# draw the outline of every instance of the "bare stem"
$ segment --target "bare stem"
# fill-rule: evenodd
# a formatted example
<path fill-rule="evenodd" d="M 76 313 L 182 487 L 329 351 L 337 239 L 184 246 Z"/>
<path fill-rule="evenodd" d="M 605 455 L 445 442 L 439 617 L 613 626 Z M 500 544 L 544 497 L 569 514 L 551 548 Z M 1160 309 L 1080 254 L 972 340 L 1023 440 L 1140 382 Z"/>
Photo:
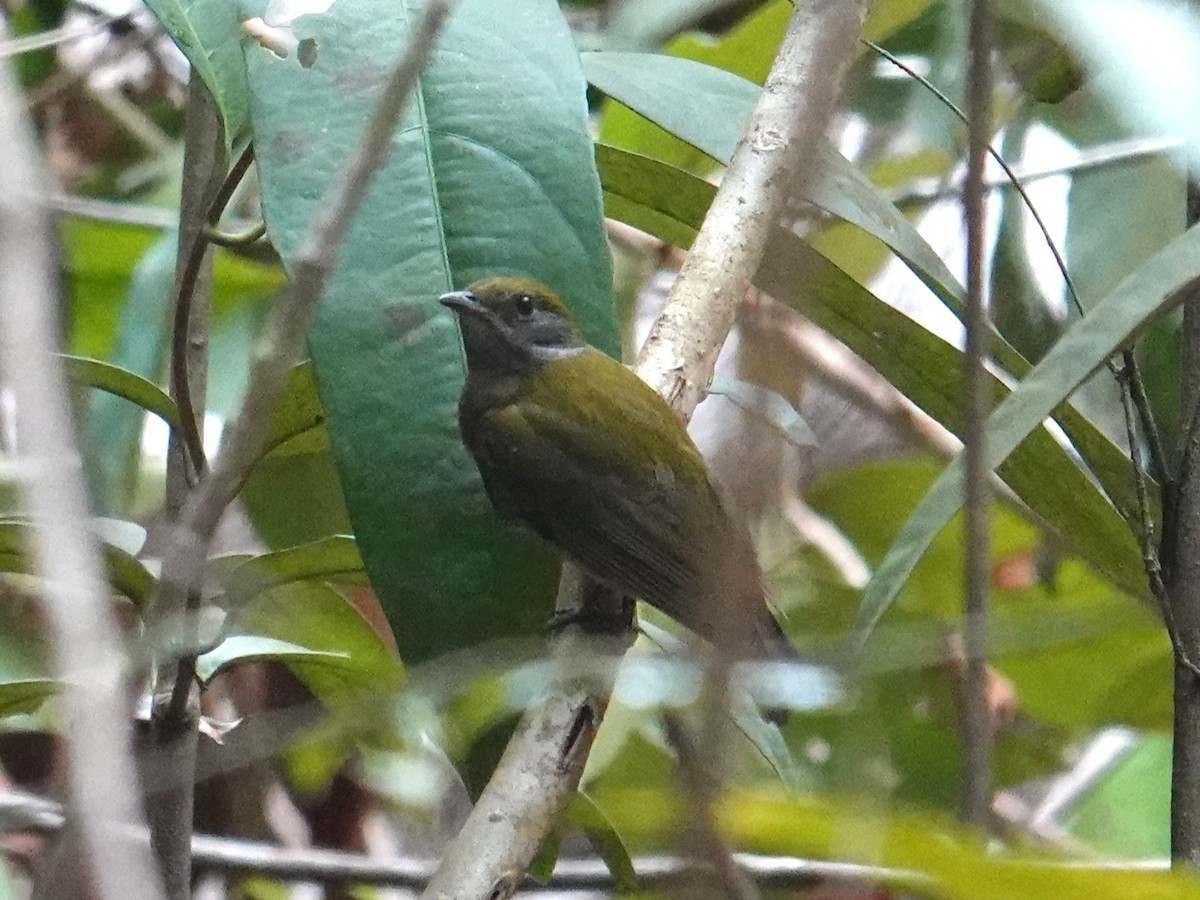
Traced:
<path fill-rule="evenodd" d="M 990 473 L 986 459 L 986 423 L 989 410 L 987 359 L 988 319 L 985 303 L 985 191 L 983 180 L 991 126 L 991 15 L 988 0 L 973 0 L 969 40 L 969 155 L 964 197 L 967 237 L 966 344 L 964 358 L 964 390 L 966 406 L 964 421 L 964 505 L 966 586 L 964 639 L 965 669 L 961 695 L 960 728 L 962 763 L 960 818 L 969 823 L 984 827 L 990 818 L 992 730 L 987 691 L 989 557 Z"/>
<path fill-rule="evenodd" d="M 756 272 L 771 229 L 778 221 L 788 198 L 795 189 L 801 160 L 811 159 L 833 114 L 841 81 L 862 23 L 865 3 L 817 0 L 798 7 L 758 103 L 661 315 L 654 325 L 638 359 L 637 373 L 663 395 L 682 416 L 689 417 L 708 389 L 717 356 L 733 324 L 736 311 Z"/>
<path fill-rule="evenodd" d="M 1173 748 L 1171 786 L 1171 859 L 1174 866 L 1200 867 L 1200 675 L 1190 663 L 1200 647 L 1200 523 L 1200 468 L 1195 464 L 1200 458 L 1200 432 L 1195 428 L 1196 412 L 1200 407 L 1200 293 L 1193 284 L 1188 290 L 1183 304 L 1181 380 L 1181 406 L 1183 431 L 1178 451 L 1178 472 L 1175 479 L 1161 484 L 1163 516 L 1160 549 L 1162 568 L 1167 587 L 1167 607 L 1175 648 L 1173 715 Z M 1200 187 L 1193 172 L 1188 187 L 1188 225 L 1194 229 L 1200 219 Z"/>
<path fill-rule="evenodd" d="M 184 135 L 183 184 L 179 213 L 179 239 L 176 256 L 176 295 L 171 355 L 171 371 L 182 370 L 183 379 L 172 379 L 171 391 L 178 405 L 185 398 L 189 411 L 179 432 L 173 432 L 169 443 L 164 507 L 168 521 L 179 515 L 202 459 L 199 428 L 190 412 L 194 404 L 203 409 L 207 386 L 208 339 L 212 292 L 212 257 L 198 236 L 226 171 L 227 157 L 216 103 L 199 75 L 193 73 L 188 89 Z M 191 841 L 199 710 L 199 698 L 189 660 L 167 657 L 156 660 L 153 716 L 146 743 L 157 767 L 171 774 L 161 785 L 146 786 L 152 842 L 169 900 L 187 900 L 191 894 Z M 153 630 L 170 622 L 183 621 L 193 598 L 181 596 L 177 602 L 161 603 L 151 609 L 145 623 Z"/>
<path fill-rule="evenodd" d="M 203 275 L 206 261 L 211 262 L 210 234 L 254 159 L 252 145 L 244 150 L 215 192 L 204 191 L 202 214 L 180 229 L 180 262 L 172 331 L 171 370 L 172 393 L 179 409 L 183 441 L 193 473 L 202 474 L 207 466 L 203 445 L 203 398 L 192 398 L 194 377 L 190 371 L 204 362 L 195 359 L 197 347 L 207 352 L 206 335 L 198 333 L 194 304 L 197 293 L 203 291 L 207 279 Z M 211 117 L 209 129 L 220 126 L 214 112 Z M 206 90 L 201 83 L 192 89 Z"/>

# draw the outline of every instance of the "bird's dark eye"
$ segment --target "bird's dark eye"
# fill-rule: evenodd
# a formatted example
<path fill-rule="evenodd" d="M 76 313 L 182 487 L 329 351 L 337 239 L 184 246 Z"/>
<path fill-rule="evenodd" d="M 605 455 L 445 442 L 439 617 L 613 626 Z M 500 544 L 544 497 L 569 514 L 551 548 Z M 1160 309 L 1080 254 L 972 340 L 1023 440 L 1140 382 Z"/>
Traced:
<path fill-rule="evenodd" d="M 533 314 L 535 305 L 533 297 L 527 294 L 521 294 L 516 297 L 515 306 L 517 313 L 524 318 L 528 318 Z"/>

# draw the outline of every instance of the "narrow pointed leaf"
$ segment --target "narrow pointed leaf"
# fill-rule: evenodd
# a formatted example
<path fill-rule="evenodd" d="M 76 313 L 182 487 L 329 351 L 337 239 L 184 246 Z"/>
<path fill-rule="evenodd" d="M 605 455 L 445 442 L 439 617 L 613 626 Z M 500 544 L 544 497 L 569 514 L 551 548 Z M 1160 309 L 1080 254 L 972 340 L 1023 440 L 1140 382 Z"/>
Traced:
<path fill-rule="evenodd" d="M 794 234 L 777 228 L 767 246 L 755 283 L 782 302 L 789 303 L 852 348 L 916 404 L 956 434 L 961 428 L 961 352 L 869 292 Z M 1000 475 L 1029 506 L 1065 537 L 1088 563 L 1127 590 L 1140 594 L 1146 589 L 1137 543 L 1120 515 L 1058 443 L 1040 428 L 1012 460 L 1000 468 Z M 705 199 L 713 196 L 713 186 L 685 172 L 613 148 L 597 147 L 606 199 L 620 198 L 610 213 L 652 233 L 665 222 L 671 231 L 694 233 L 703 217 Z M 995 378 L 991 388 L 1001 397 L 1008 389 Z M 642 185 L 657 184 L 656 191 L 642 192 Z"/>
<path fill-rule="evenodd" d="M 1150 321 L 1181 300 L 1181 289 L 1200 276 L 1200 228 L 1192 228 L 1134 272 L 1069 331 L 989 417 L 986 436 L 988 467 L 1000 466 L 1032 433 L 1040 433 L 1040 425 L 1069 394 L 1120 348 L 1129 344 Z M 854 645 L 863 647 L 874 626 L 889 607 L 928 546 L 962 505 L 962 458 L 955 460 L 921 501 L 866 588 L 855 626 Z"/>
<path fill-rule="evenodd" d="M 196 659 L 196 675 L 206 683 L 221 672 L 240 664 L 269 661 L 288 663 L 300 662 L 349 667 L 349 654 L 344 652 L 312 649 L 266 636 L 234 635 L 225 639 L 215 648 Z"/>
<path fill-rule="evenodd" d="M 314 579 L 322 580 L 333 579 L 360 578 L 364 575 L 364 565 L 353 536 L 339 535 L 301 546 L 253 557 L 232 569 L 224 579 L 226 586 L 223 603 L 226 608 L 233 609 L 253 600 L 257 595 L 292 582 Z"/>
<path fill-rule="evenodd" d="M 120 367 L 100 360 L 70 355 L 61 355 L 68 375 L 75 383 L 95 388 L 127 400 L 146 411 L 157 416 L 172 427 L 178 426 L 178 411 L 170 397 L 157 385 L 143 377 Z"/>

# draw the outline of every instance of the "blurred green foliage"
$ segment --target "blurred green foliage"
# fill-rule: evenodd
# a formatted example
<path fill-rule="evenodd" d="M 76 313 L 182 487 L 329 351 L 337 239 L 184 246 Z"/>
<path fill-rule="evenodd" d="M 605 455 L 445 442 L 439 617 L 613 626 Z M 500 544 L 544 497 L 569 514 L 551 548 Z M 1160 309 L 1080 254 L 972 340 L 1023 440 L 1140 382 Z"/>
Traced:
<path fill-rule="evenodd" d="M 223 616 L 219 641 L 201 660 L 202 675 L 218 680 L 252 661 L 283 664 L 329 715 L 281 758 L 291 785 L 318 796 L 355 753 L 372 788 L 428 822 L 460 770 L 495 759 L 512 718 L 538 699 L 550 676 L 536 631 L 551 607 L 556 560 L 538 541 L 495 521 L 455 433 L 453 409 L 462 367 L 456 336 L 433 299 L 486 271 L 529 270 L 563 286 L 595 341 L 615 351 L 618 312 L 613 304 L 601 213 L 686 249 L 757 96 L 794 7 L 787 2 L 610 3 L 592 31 L 571 35 L 551 2 L 464 0 L 346 251 L 312 342 L 316 363 L 296 368 L 268 429 L 267 445 L 240 498 L 252 527 L 242 546 L 210 560 L 208 597 Z M 924 552 L 895 542 L 937 478 L 942 464 L 912 457 L 822 473 L 803 495 L 873 570 L 890 554 L 904 555 L 912 573 L 875 594 L 879 624 L 856 667 L 843 664 L 864 591 L 789 530 L 770 574 L 789 632 L 831 691 L 795 688 L 798 708 L 781 731 L 740 710 L 718 825 L 734 848 L 897 866 L 893 887 L 944 897 L 1184 896 L 1196 887 L 1181 877 L 1043 865 L 1078 850 L 1111 859 L 1167 854 L 1171 649 L 1145 594 L 1131 518 L 1131 473 L 1112 384 L 1103 370 L 1072 396 L 1081 354 L 1113 338 L 1112 325 L 1074 311 L 1015 192 L 998 188 L 991 279 L 998 398 L 1056 415 L 1064 433 L 1004 420 L 992 424 L 1019 449 L 999 472 L 1014 493 L 993 505 L 993 684 L 1001 710 L 995 787 L 1037 809 L 1044 790 L 1110 727 L 1126 728 L 1130 746 L 1035 833 L 1011 821 L 997 853 L 951 823 L 959 782 L 957 657 L 963 564 L 956 498 L 946 496 Z M 965 130 L 923 86 L 860 49 L 841 109 L 846 134 L 811 166 L 800 224 L 771 241 L 757 283 L 860 354 L 894 388 L 952 431 L 958 427 L 960 353 L 929 311 L 957 313 L 964 292 L 943 245 L 917 227 L 962 166 Z M 1037 141 L 1128 156 L 1063 174 L 1053 227 L 1086 309 L 1134 296 L 1148 308 L 1195 272 L 1161 253 L 1183 231 L 1184 177 L 1177 154 L 1156 144 L 1162 123 L 1129 113 L 1128 85 L 1115 89 L 1084 23 L 1046 1 L 1001 9 L 997 129 L 1010 162 L 1037 164 Z M 237 206 L 239 218 L 264 217 L 273 246 L 289 264 L 325 187 L 354 143 L 384 62 L 402 45 L 414 3 L 356 0 L 292 23 L 298 35 L 319 36 L 319 66 L 307 70 L 242 38 L 232 4 L 150 3 L 217 98 L 228 141 L 252 134 L 260 169 Z M 166 359 L 177 247 L 174 230 L 76 214 L 59 217 L 64 350 L 105 363 L 73 362 L 83 451 L 98 515 L 149 522 L 162 506 L 166 432 Z M 641 693 L 618 686 L 563 833 L 581 830 L 619 878 L 628 879 L 630 854 L 677 848 L 682 802 L 662 707 L 686 711 L 690 675 L 642 638 L 620 676 L 658 679 Z M 54 728 L 54 688 L 41 644 L 26 523 L 11 500 L 17 475 L 0 459 L 0 728 Z M 215 428 L 238 410 L 264 314 L 286 279 L 273 253 L 217 252 L 207 416 Z M 962 98 L 963 6 L 941 0 L 877 0 L 865 30 L 958 100 Z M 131 206 L 178 195 L 178 132 L 168 118 L 163 158 L 130 164 L 125 146 L 78 183 Z M 1170 443 L 1178 432 L 1178 322 L 1137 313 L 1127 330 L 1138 333 L 1152 401 Z M 153 553 L 98 525 L 113 586 L 131 620 L 155 588 Z M 55 25 L 63 7 L 44 2 L 18 11 L 14 35 Z M 26 90 L 56 76 L 57 58 L 45 50 L 20 58 Z M 899 270 L 919 299 L 897 311 L 885 280 Z M 170 642 L 130 630 L 133 661 Z M 1168 72 L 1141 72 L 1133 82 L 1172 95 Z M 1020 380 L 1044 357 L 1040 393 L 1031 397 Z M 584 73 L 605 96 L 586 121 Z M 1080 352 L 1056 364 L 1053 347 L 1066 335 Z"/>

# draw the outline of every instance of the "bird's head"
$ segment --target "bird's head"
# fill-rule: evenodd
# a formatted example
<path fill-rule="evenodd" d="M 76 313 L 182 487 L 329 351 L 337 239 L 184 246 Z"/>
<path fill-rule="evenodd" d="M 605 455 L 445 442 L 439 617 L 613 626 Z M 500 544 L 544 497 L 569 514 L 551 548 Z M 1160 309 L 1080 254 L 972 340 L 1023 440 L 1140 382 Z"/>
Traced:
<path fill-rule="evenodd" d="M 458 315 L 469 369 L 473 372 L 534 372 L 550 361 L 580 354 L 586 348 L 586 343 L 563 301 L 544 285 L 529 279 L 510 277 L 497 277 L 474 282 L 466 290 L 444 294 L 439 300 Z"/>

